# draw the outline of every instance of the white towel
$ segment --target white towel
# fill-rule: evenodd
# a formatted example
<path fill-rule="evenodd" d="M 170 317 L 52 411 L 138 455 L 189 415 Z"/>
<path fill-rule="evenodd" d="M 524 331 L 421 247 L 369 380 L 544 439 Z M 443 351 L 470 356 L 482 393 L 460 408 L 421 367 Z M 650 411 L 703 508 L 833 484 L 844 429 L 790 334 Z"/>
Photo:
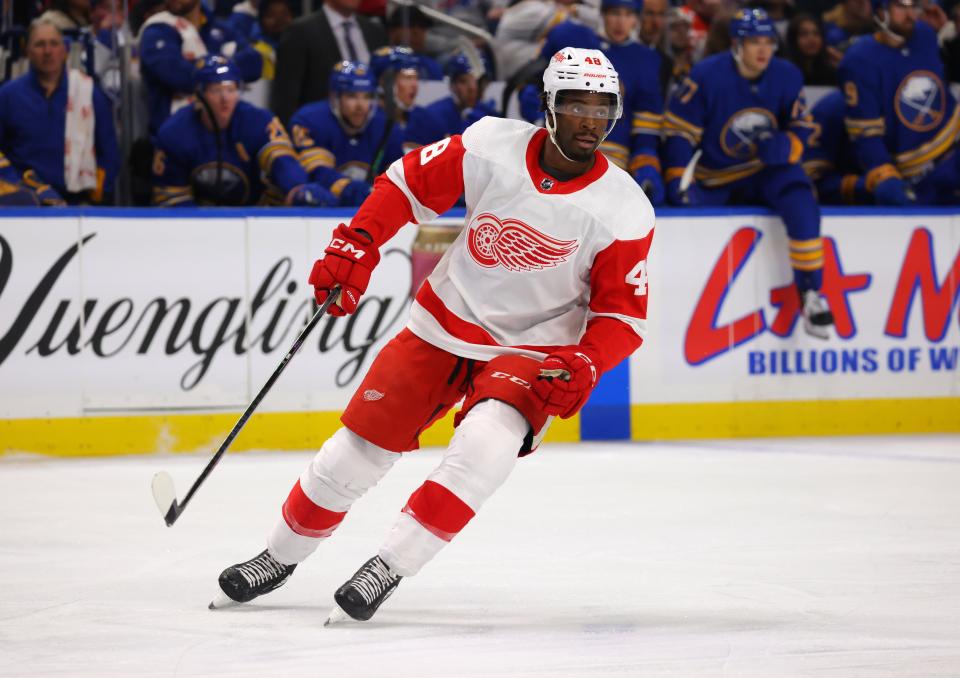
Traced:
<path fill-rule="evenodd" d="M 65 127 L 64 156 L 64 171 L 65 185 L 68 192 L 74 193 L 97 188 L 97 167 L 95 151 L 95 119 L 93 107 L 93 82 L 91 78 L 79 70 L 71 69 L 68 72 L 68 92 Z"/>
<path fill-rule="evenodd" d="M 138 39 L 142 38 L 143 32 L 148 26 L 161 23 L 172 27 L 177 31 L 181 39 L 181 54 L 186 60 L 194 61 L 207 56 L 208 51 L 196 27 L 190 22 L 182 17 L 173 14 L 168 11 L 162 11 L 152 16 L 146 21 L 141 29 Z M 193 101 L 192 93 L 175 93 L 172 98 L 170 110 L 171 114 Z"/>

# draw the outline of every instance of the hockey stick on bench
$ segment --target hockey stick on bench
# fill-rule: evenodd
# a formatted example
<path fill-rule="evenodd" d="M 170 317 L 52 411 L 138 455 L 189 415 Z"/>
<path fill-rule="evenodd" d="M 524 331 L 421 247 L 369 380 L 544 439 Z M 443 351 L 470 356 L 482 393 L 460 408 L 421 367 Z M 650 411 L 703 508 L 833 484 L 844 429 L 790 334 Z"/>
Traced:
<path fill-rule="evenodd" d="M 332 303 L 339 299 L 339 287 L 335 287 L 301 332 L 275 370 L 248 406 L 209 462 L 190 488 L 182 501 L 177 501 L 173 480 L 169 473 L 162 471 L 155 474 L 151 482 L 153 496 L 167 526 L 171 527 L 183 512 L 192 497 L 217 464 L 287 365 L 303 344 L 307 337 L 322 318 Z"/>

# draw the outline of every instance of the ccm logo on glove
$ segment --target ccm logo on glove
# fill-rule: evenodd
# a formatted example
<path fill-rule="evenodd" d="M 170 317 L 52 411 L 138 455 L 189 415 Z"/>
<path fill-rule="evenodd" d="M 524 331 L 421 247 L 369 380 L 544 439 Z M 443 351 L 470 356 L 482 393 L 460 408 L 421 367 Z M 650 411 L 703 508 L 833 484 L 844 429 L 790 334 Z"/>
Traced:
<path fill-rule="evenodd" d="M 359 249 L 349 242 L 338 238 L 333 238 L 328 246 L 327 250 L 337 250 L 348 255 L 352 255 L 355 259 L 360 260 L 365 254 L 365 250 Z"/>

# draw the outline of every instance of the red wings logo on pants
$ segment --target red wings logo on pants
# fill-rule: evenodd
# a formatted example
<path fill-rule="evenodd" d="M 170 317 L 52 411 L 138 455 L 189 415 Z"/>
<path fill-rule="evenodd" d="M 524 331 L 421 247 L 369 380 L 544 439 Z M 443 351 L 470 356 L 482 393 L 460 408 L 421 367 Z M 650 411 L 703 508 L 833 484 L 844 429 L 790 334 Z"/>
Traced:
<path fill-rule="evenodd" d="M 468 229 L 467 239 L 468 249 L 473 259 L 481 266 L 491 268 L 501 265 L 511 271 L 530 271 L 553 267 L 566 260 L 578 247 L 578 240 L 561 240 L 553 238 L 516 219 L 506 219 L 502 221 L 492 214 L 484 212 L 473 219 Z"/>

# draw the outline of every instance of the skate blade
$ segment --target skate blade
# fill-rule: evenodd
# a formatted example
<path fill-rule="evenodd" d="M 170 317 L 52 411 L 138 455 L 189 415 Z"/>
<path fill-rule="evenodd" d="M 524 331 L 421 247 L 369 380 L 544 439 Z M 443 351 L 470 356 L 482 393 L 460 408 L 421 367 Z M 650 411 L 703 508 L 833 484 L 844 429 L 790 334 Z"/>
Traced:
<path fill-rule="evenodd" d="M 352 618 L 337 605 L 336 604 L 329 614 L 328 617 L 324 623 L 324 627 L 326 627 L 340 623 L 351 619 Z"/>
<path fill-rule="evenodd" d="M 224 593 L 221 590 L 208 605 L 208 610 L 217 610 L 231 607 L 239 605 L 240 603 L 230 598 Z"/>

